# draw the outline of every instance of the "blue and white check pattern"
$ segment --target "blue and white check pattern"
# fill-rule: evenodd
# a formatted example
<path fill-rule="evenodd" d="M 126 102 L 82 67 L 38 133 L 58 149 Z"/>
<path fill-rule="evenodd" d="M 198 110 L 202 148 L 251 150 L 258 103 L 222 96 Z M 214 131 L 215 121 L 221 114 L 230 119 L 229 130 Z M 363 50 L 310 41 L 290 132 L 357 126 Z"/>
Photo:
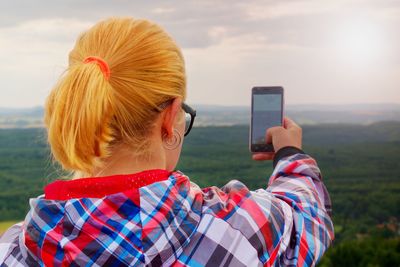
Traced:
<path fill-rule="evenodd" d="M 133 190 L 108 195 L 102 198 L 76 198 L 63 201 L 45 199 L 41 196 L 30 201 L 31 208 L 24 222 L 11 228 L 0 240 L 0 266 L 7 266 L 315 266 L 334 238 L 332 222 L 330 216 L 331 206 L 329 196 L 322 182 L 320 172 L 314 160 L 309 155 L 297 154 L 280 160 L 272 175 L 267 188 L 250 191 L 241 181 L 233 180 L 221 188 L 211 187 L 201 189 L 180 171 L 172 172 L 168 179 Z"/>

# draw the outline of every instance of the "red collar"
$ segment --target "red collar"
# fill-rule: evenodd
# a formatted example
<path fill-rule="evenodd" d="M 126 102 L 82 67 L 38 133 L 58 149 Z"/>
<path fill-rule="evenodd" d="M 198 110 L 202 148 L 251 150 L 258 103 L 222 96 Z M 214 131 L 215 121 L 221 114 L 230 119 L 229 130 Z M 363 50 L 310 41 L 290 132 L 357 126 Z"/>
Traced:
<path fill-rule="evenodd" d="M 101 198 L 108 195 L 129 190 L 130 189 L 136 189 L 150 184 L 168 179 L 170 172 L 162 169 L 156 169 L 152 170 L 148 170 L 132 174 L 114 175 L 111 176 L 83 178 L 71 180 L 58 180 L 47 185 L 44 189 L 45 195 L 45 199 L 58 200 L 66 200 L 74 198 Z"/>

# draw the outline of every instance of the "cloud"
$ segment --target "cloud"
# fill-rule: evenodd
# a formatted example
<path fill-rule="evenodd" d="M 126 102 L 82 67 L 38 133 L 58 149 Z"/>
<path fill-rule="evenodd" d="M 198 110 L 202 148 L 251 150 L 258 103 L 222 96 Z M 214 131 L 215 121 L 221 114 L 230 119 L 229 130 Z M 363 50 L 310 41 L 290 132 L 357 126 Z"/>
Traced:
<path fill-rule="evenodd" d="M 158 8 L 154 8 L 151 12 L 155 14 L 166 14 L 173 13 L 176 9 L 172 7 L 156 7 Z"/>
<path fill-rule="evenodd" d="M 267 5 L 260 3 L 255 3 L 251 5 L 243 5 L 247 15 L 250 20 L 277 19 L 275 18 L 289 17 L 310 15 L 328 13 L 336 10 L 344 6 L 344 1 L 336 0 L 338 1 L 326 1 L 314 0 L 312 1 L 282 1 L 272 2 Z"/>
<path fill-rule="evenodd" d="M 0 102 L 0 106 L 9 106 L 10 103 L 16 106 L 25 106 L 42 105 L 48 92 L 63 71 L 67 65 L 67 56 L 73 45 L 73 43 L 79 33 L 90 26 L 93 22 L 86 22 L 73 19 L 41 19 L 26 21 L 20 23 L 13 26 L 0 28 L 0 63 L 0 76 L 3 81 L 1 91 L 2 96 Z"/>
<path fill-rule="evenodd" d="M 305 103 L 310 101 L 322 103 L 367 102 L 400 99 L 399 87 L 400 51 L 400 37 L 397 33 L 400 22 L 400 3 L 393 1 L 369 1 L 351 0 L 323 1 L 311 0 L 291 1 L 287 0 L 273 1 L 254 0 L 250 1 L 142 1 L 118 0 L 112 1 L 102 0 L 70 1 L 43 0 L 39 2 L 27 0 L 0 1 L 1 14 L 0 21 L 0 76 L 2 82 L 0 106 L 29 106 L 42 104 L 48 92 L 67 65 L 67 57 L 78 35 L 99 20 L 112 16 L 130 16 L 149 19 L 163 26 L 182 48 L 187 62 L 189 100 L 196 103 L 225 104 L 239 105 L 248 103 L 249 88 L 254 85 L 282 84 L 288 88 L 287 100 L 292 103 Z M 334 45 L 338 40 L 351 46 L 352 42 L 345 33 L 354 21 L 361 21 L 360 27 L 374 27 L 378 32 L 379 44 L 374 49 L 377 56 L 369 60 L 353 58 L 351 51 L 357 47 L 345 50 Z M 375 93 L 377 87 L 381 88 L 379 98 Z M 370 40 L 367 34 L 359 40 Z"/>

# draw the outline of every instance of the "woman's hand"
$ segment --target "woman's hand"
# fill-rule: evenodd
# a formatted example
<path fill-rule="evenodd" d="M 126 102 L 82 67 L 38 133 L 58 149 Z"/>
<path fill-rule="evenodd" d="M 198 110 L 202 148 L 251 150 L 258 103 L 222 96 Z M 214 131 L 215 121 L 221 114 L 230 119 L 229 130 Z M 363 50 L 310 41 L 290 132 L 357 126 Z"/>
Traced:
<path fill-rule="evenodd" d="M 263 152 L 254 153 L 251 157 L 255 160 L 272 160 L 276 152 L 282 148 L 287 146 L 291 146 L 296 147 L 300 149 L 302 148 L 302 131 L 301 127 L 294 122 L 294 121 L 285 116 L 283 126 L 277 126 L 267 129 L 266 136 L 266 143 L 272 143 L 274 148 L 275 152 Z"/>

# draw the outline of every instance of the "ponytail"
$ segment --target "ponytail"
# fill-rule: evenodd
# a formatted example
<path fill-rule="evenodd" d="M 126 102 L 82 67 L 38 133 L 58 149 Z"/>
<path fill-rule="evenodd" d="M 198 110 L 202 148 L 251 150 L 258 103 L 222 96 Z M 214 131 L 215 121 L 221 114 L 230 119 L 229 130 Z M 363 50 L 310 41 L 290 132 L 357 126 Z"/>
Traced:
<path fill-rule="evenodd" d="M 109 122 L 113 112 L 112 104 L 113 100 L 112 88 L 106 79 L 101 70 L 96 64 L 84 64 L 83 62 L 71 66 L 66 74 L 61 80 L 47 99 L 46 108 L 45 122 L 48 129 L 48 140 L 51 145 L 52 152 L 55 158 L 62 163 L 63 168 L 67 170 L 79 170 L 85 173 L 92 173 L 93 169 L 97 164 L 94 160 L 99 157 L 104 157 L 108 155 L 107 145 L 112 139 L 112 131 L 109 126 Z"/>

